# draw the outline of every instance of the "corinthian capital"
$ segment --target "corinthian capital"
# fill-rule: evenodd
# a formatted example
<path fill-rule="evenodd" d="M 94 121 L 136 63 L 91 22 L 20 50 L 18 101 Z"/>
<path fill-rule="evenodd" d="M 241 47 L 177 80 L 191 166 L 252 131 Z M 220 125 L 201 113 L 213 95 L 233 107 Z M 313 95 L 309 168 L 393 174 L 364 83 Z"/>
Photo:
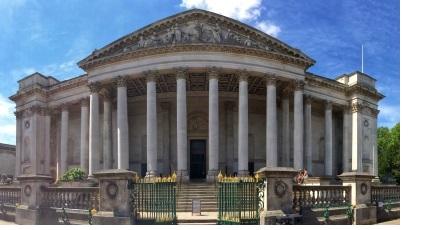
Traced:
<path fill-rule="evenodd" d="M 213 66 L 214 67 L 208 67 L 207 70 L 207 75 L 210 81 L 212 79 L 217 79 L 218 81 L 220 70 L 221 72 L 221 67 L 217 67 Z"/>
<path fill-rule="evenodd" d="M 15 111 L 14 113 L 16 117 L 16 119 L 22 119 L 24 114 L 24 111 Z"/>
<path fill-rule="evenodd" d="M 102 87 L 100 82 L 92 82 L 88 84 L 87 85 L 87 86 L 89 89 L 91 93 L 99 93 L 99 92 L 101 88 Z"/>
<path fill-rule="evenodd" d="M 117 87 L 127 87 L 128 79 L 128 77 L 126 76 L 117 76 L 117 78 L 115 80 L 116 85 L 117 83 Z"/>
<path fill-rule="evenodd" d="M 325 109 L 328 110 L 332 110 L 333 106 L 333 102 L 329 100 L 326 100 L 325 105 Z"/>
<path fill-rule="evenodd" d="M 357 102 L 353 103 L 352 103 L 351 107 L 352 109 L 352 113 L 358 113 L 356 112 L 362 113 L 362 111 L 364 107 L 361 103 Z"/>
<path fill-rule="evenodd" d="M 157 77 L 158 79 L 158 75 L 159 75 L 157 70 L 149 70 L 144 72 L 143 73 L 144 77 L 145 75 L 146 82 L 156 82 Z"/>
<path fill-rule="evenodd" d="M 34 105 L 30 107 L 30 110 L 32 114 L 41 114 L 42 110 L 42 107 L 39 105 Z"/>
<path fill-rule="evenodd" d="M 276 85 L 277 79 L 275 75 L 276 74 L 266 74 L 265 76 L 267 80 L 267 85 L 274 85 L 274 86 Z"/>
<path fill-rule="evenodd" d="M 63 112 L 64 111 L 68 111 L 69 107 L 69 103 L 62 103 L 60 106 L 61 111 Z"/>
<path fill-rule="evenodd" d="M 304 98 L 304 103 L 307 105 L 311 105 L 312 103 L 312 96 L 310 95 L 305 95 Z"/>
<path fill-rule="evenodd" d="M 175 72 L 176 78 L 177 80 L 181 79 L 186 80 L 186 79 L 188 75 L 188 67 L 175 67 L 177 68 L 173 68 L 174 72 Z"/>
<path fill-rule="evenodd" d="M 244 70 L 238 70 L 237 73 L 236 73 L 239 78 L 239 82 L 244 81 L 248 81 L 250 74 L 246 69 L 242 69 Z"/>
<path fill-rule="evenodd" d="M 294 80 L 293 83 L 293 87 L 295 91 L 303 90 L 304 88 L 305 82 L 302 80 Z"/>
<path fill-rule="evenodd" d="M 82 107 L 87 107 L 89 103 L 89 97 L 81 97 L 79 101 Z"/>

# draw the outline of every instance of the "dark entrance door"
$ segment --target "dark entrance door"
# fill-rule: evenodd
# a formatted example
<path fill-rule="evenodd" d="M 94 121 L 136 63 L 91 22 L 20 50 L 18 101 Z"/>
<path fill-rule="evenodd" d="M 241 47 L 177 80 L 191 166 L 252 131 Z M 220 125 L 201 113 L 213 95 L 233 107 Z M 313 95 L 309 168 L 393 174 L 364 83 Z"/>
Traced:
<path fill-rule="evenodd" d="M 204 139 L 200 140 L 190 140 L 190 179 L 205 179 L 206 177 L 206 146 L 206 141 L 207 140 Z"/>

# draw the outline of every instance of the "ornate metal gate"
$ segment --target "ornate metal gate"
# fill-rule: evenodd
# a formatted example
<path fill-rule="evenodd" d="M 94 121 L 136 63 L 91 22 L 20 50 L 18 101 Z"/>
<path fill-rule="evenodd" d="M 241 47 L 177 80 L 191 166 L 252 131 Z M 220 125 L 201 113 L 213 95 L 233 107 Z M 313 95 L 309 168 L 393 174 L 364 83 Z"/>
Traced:
<path fill-rule="evenodd" d="M 265 184 L 263 179 L 259 179 L 257 174 L 255 178 L 247 177 L 242 178 L 234 177 L 222 177 L 221 172 L 218 176 L 219 181 L 218 200 L 217 198 L 219 211 L 218 213 L 217 224 L 222 225 L 259 225 L 259 212 L 263 210 L 264 206 L 264 192 Z"/>
<path fill-rule="evenodd" d="M 177 224 L 176 205 L 176 176 L 174 173 L 173 176 L 163 178 L 159 177 L 151 179 L 147 178 L 141 179 L 136 179 L 136 181 L 130 181 L 129 184 L 131 191 L 130 208 L 134 216 L 136 224 Z"/>

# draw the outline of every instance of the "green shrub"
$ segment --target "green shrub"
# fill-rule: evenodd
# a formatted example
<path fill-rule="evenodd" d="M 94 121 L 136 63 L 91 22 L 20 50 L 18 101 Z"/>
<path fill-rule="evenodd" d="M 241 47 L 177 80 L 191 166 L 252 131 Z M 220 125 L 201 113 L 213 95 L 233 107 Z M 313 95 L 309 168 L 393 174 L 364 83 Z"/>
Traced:
<path fill-rule="evenodd" d="M 60 177 L 61 180 L 85 180 L 86 178 L 85 172 L 84 169 L 78 168 L 72 168 L 71 170 L 67 171 L 62 175 Z"/>

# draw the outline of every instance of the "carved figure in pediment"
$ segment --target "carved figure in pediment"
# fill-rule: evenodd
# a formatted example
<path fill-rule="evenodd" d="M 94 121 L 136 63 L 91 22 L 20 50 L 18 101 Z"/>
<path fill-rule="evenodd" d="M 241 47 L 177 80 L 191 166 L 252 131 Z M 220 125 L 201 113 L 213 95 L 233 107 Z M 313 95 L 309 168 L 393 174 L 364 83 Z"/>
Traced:
<path fill-rule="evenodd" d="M 173 43 L 180 42 L 181 42 L 182 34 L 181 30 L 180 29 L 177 24 L 177 22 L 173 28 L 172 26 L 172 31 L 174 34 L 172 41 Z"/>
<path fill-rule="evenodd" d="M 215 28 L 212 30 L 213 36 L 213 43 L 221 43 L 221 39 L 220 28 L 218 24 L 219 23 L 217 23 Z"/>
<path fill-rule="evenodd" d="M 250 36 L 248 36 L 247 39 L 246 38 L 244 44 L 247 46 L 251 46 L 253 43 L 251 39 L 250 41 Z"/>
<path fill-rule="evenodd" d="M 157 37 L 157 35 L 154 31 L 153 34 L 147 38 L 144 46 L 145 47 L 156 45 L 160 43 L 161 43 L 161 39 Z"/>
<path fill-rule="evenodd" d="M 203 24 L 201 23 L 202 24 L 198 24 L 196 21 L 196 23 L 193 30 L 191 38 L 191 40 L 196 42 L 201 41 L 202 34 L 203 30 L 202 32 L 203 28 L 202 30 Z"/>
<path fill-rule="evenodd" d="M 139 38 L 139 42 L 137 43 L 137 47 L 140 47 L 141 48 L 145 46 L 145 41 L 143 35 Z"/>
<path fill-rule="evenodd" d="M 174 33 L 172 29 L 170 27 L 167 31 L 167 34 L 164 36 L 163 41 L 165 43 L 169 43 L 173 42 L 174 38 Z"/>

